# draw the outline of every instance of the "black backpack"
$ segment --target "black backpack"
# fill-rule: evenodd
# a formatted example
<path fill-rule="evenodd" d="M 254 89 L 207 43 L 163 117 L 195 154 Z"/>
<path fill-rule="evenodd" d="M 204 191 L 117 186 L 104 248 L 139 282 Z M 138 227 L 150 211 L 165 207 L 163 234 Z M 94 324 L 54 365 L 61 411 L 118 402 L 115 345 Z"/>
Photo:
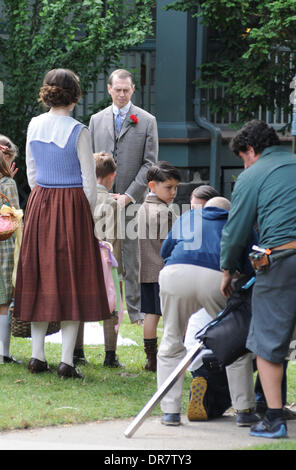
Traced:
<path fill-rule="evenodd" d="M 252 288 L 255 281 L 255 277 L 249 278 L 243 277 L 236 282 L 234 291 L 232 295 L 228 300 L 225 308 L 217 317 L 202 330 L 194 336 L 198 339 L 208 348 L 212 350 L 219 363 L 223 366 L 227 366 L 231 364 L 240 357 L 249 352 L 246 346 L 246 342 L 249 331 L 250 323 L 252 314 L 251 309 Z"/>

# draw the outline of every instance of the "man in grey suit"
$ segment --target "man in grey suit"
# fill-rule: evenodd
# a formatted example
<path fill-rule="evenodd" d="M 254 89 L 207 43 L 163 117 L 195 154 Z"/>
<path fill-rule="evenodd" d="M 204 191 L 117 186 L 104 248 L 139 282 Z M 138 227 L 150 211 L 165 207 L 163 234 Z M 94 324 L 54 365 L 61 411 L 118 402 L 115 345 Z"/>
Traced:
<path fill-rule="evenodd" d="M 112 154 L 117 166 L 116 176 L 113 188 L 113 196 L 125 210 L 126 227 L 136 215 L 133 204 L 142 204 L 147 188 L 146 174 L 149 167 L 157 161 L 158 155 L 158 138 L 157 125 L 155 117 L 132 103 L 131 98 L 135 90 L 135 86 L 132 74 L 124 69 L 114 70 L 109 78 L 107 87 L 113 101 L 112 105 L 92 116 L 90 122 L 90 129 L 92 140 L 93 152 L 105 151 Z M 139 323 L 143 321 L 144 315 L 140 310 L 140 288 L 138 276 L 139 266 L 138 239 L 135 233 L 129 234 L 126 229 L 122 243 L 122 260 L 126 275 L 125 280 L 125 291 L 126 301 L 129 317 L 132 323 Z"/>

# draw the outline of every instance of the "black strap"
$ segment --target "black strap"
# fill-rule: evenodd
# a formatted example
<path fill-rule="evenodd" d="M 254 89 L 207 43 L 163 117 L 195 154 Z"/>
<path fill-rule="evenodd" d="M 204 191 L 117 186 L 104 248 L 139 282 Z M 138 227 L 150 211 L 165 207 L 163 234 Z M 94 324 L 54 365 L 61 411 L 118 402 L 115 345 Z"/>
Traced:
<path fill-rule="evenodd" d="M 296 249 L 288 249 L 284 250 L 281 250 L 273 252 L 269 257 L 271 263 L 279 259 L 288 257 L 294 254 L 296 254 Z"/>

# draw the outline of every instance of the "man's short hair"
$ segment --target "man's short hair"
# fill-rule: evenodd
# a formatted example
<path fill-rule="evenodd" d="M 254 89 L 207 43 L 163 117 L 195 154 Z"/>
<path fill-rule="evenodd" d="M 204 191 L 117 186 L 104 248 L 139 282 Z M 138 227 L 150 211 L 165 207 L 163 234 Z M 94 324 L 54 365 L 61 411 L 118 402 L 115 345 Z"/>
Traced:
<path fill-rule="evenodd" d="M 228 211 L 230 210 L 231 204 L 229 200 L 223 197 L 213 197 L 207 201 L 204 207 L 217 207 L 225 210 Z"/>
<path fill-rule="evenodd" d="M 237 156 L 241 152 L 246 152 L 249 147 L 253 147 L 256 155 L 261 153 L 265 148 L 276 145 L 280 145 L 280 140 L 274 129 L 270 126 L 268 126 L 265 122 L 258 120 L 251 120 L 245 124 L 232 140 L 230 143 L 230 150 L 234 152 Z"/>
<path fill-rule="evenodd" d="M 96 173 L 96 177 L 99 178 L 99 177 L 103 178 L 115 172 L 116 170 L 116 165 L 112 155 L 108 153 L 102 152 L 100 152 L 93 155 L 95 160 Z"/>
<path fill-rule="evenodd" d="M 117 69 L 111 73 L 108 79 L 108 84 L 112 87 L 114 75 L 121 79 L 125 79 L 129 78 L 133 87 L 135 84 L 134 78 L 132 73 L 124 69 Z"/>
<path fill-rule="evenodd" d="M 208 201 L 211 198 L 219 196 L 219 194 L 212 186 L 208 185 L 200 185 L 193 190 L 190 197 L 190 200 L 194 197 Z"/>

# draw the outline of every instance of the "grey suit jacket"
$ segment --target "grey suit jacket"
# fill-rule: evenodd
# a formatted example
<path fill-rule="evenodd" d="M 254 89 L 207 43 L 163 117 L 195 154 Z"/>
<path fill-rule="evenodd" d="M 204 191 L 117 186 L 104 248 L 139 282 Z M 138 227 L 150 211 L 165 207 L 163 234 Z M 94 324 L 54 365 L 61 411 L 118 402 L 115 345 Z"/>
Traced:
<path fill-rule="evenodd" d="M 89 125 L 92 141 L 93 151 L 96 152 L 104 151 L 113 154 L 117 167 L 117 173 L 112 191 L 118 193 L 122 194 L 126 193 L 130 196 L 138 203 L 143 202 L 147 186 L 147 181 L 146 176 L 148 168 L 156 162 L 158 158 L 158 134 L 155 116 L 132 104 L 127 115 L 118 138 L 115 138 L 113 113 L 112 109 L 112 105 L 92 116 Z M 138 124 L 130 124 L 129 115 L 137 116 Z"/>

